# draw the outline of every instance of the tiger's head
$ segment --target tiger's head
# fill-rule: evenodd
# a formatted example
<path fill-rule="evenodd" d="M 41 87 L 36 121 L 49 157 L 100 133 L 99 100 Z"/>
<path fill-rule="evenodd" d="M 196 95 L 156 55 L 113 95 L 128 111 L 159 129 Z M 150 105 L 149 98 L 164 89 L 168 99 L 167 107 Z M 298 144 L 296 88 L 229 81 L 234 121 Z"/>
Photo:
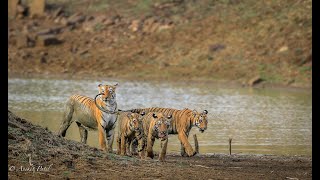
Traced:
<path fill-rule="evenodd" d="M 118 84 L 118 83 L 114 85 L 105 85 L 99 84 L 98 87 L 99 93 L 101 96 L 102 100 L 106 101 L 109 100 L 107 101 L 115 100 L 116 96 L 116 95 L 115 91 Z"/>
<path fill-rule="evenodd" d="M 155 131 L 157 138 L 158 138 L 162 141 L 167 139 L 168 137 L 168 130 L 170 126 L 172 118 L 172 115 L 170 115 L 166 117 L 163 113 L 159 112 L 154 112 L 152 115 L 153 120 L 154 124 L 153 129 Z"/>
<path fill-rule="evenodd" d="M 129 112 L 128 114 L 127 112 L 127 116 L 129 119 L 129 128 L 133 131 L 140 132 L 142 129 L 142 121 L 143 117 L 145 114 L 145 112 L 140 113 L 142 114 L 134 113 Z"/>
<path fill-rule="evenodd" d="M 200 113 L 195 110 L 193 110 L 193 113 L 192 111 L 194 118 L 194 125 L 198 127 L 200 132 L 203 133 L 207 128 L 208 121 L 207 118 L 208 111 L 206 110 L 205 110 L 201 113 Z"/>

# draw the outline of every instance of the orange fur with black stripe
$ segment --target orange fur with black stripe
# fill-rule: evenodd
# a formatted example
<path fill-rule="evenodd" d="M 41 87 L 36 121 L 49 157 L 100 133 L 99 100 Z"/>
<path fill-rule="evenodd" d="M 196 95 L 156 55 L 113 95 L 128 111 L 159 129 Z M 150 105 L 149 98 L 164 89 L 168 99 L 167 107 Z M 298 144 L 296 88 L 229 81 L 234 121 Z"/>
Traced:
<path fill-rule="evenodd" d="M 131 112 L 137 112 L 135 113 L 146 112 L 144 113 L 153 112 L 161 112 L 166 116 L 172 115 L 172 119 L 171 124 L 169 128 L 169 134 L 178 134 L 178 137 L 181 143 L 181 155 L 184 156 L 193 156 L 197 153 L 193 149 L 191 145 L 188 141 L 189 132 L 193 126 L 197 126 L 198 127 L 200 132 L 204 132 L 207 128 L 207 115 L 208 111 L 206 110 L 200 113 L 194 110 L 193 111 L 189 109 L 186 108 L 182 110 L 174 109 L 170 108 L 166 108 L 152 107 L 153 108 L 132 109 Z"/>
<path fill-rule="evenodd" d="M 101 149 L 106 150 L 109 152 L 112 152 L 112 145 L 114 137 L 114 131 L 117 114 L 115 113 L 117 109 L 116 96 L 115 90 L 117 85 L 102 85 L 98 85 L 99 94 L 100 94 L 96 100 L 96 105 L 94 99 L 85 96 L 79 95 L 72 95 L 66 103 L 63 117 L 58 134 L 63 137 L 66 135 L 67 130 L 71 124 L 74 120 L 78 125 L 81 138 L 81 142 L 86 143 L 87 141 L 88 129 L 99 130 L 99 142 Z M 106 141 L 108 141 L 108 148 L 106 148 Z"/>

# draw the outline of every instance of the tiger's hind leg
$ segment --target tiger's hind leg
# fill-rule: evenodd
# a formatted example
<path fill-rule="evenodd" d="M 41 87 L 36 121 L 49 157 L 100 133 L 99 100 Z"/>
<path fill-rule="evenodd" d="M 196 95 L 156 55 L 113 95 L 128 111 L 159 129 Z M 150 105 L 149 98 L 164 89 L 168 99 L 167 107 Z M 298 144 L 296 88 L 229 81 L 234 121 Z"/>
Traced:
<path fill-rule="evenodd" d="M 86 144 L 87 142 L 88 131 L 80 124 L 82 123 L 76 122 L 78 126 L 80 134 L 81 140 L 82 143 Z"/>
<path fill-rule="evenodd" d="M 181 152 L 180 150 L 181 156 L 186 157 L 189 155 L 186 153 L 185 148 L 182 142 L 181 143 Z M 189 134 L 190 133 L 186 133 L 187 139 L 189 135 Z"/>
<path fill-rule="evenodd" d="M 66 109 L 63 115 L 63 121 L 62 121 L 59 129 L 58 136 L 60 136 L 65 137 L 67 129 L 68 129 L 72 122 L 72 118 L 74 110 L 73 106 L 70 102 L 69 100 L 66 105 Z"/>
<path fill-rule="evenodd" d="M 116 138 L 117 150 L 116 154 L 119 155 L 120 155 L 121 151 L 121 137 L 119 136 L 122 136 L 118 134 L 118 137 Z"/>

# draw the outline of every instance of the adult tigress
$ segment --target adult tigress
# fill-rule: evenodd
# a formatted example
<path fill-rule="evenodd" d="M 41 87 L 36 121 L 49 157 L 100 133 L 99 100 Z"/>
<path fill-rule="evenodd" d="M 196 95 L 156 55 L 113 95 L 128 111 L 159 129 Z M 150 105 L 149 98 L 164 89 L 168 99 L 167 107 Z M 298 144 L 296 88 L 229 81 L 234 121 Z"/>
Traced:
<path fill-rule="evenodd" d="M 98 87 L 99 93 L 94 100 L 89 97 L 78 95 L 74 95 L 70 97 L 66 103 L 65 110 L 63 117 L 63 121 L 61 123 L 58 135 L 65 137 L 67 130 L 74 120 L 78 125 L 81 138 L 81 142 L 86 143 L 87 141 L 88 129 L 99 130 L 99 142 L 101 149 L 106 150 L 104 151 L 112 152 L 112 147 L 114 136 L 114 131 L 117 115 L 117 110 L 116 95 L 115 91 L 118 84 L 112 85 L 105 85 L 99 84 Z M 108 148 L 106 148 L 106 139 L 108 142 Z"/>
<path fill-rule="evenodd" d="M 208 124 L 207 117 L 208 112 L 209 111 L 205 110 L 201 113 L 200 113 L 195 110 L 191 110 L 186 108 L 182 110 L 174 109 L 170 108 L 166 108 L 152 107 L 153 108 L 133 109 L 128 111 L 139 113 L 144 112 L 146 113 L 151 112 L 160 112 L 164 113 L 165 116 L 172 115 L 172 119 L 171 124 L 169 128 L 169 134 L 178 134 L 178 137 L 181 143 L 181 155 L 184 156 L 194 156 L 196 153 L 188 141 L 189 132 L 193 126 L 197 126 L 198 127 L 200 132 L 203 133 L 207 128 L 207 122 Z"/>

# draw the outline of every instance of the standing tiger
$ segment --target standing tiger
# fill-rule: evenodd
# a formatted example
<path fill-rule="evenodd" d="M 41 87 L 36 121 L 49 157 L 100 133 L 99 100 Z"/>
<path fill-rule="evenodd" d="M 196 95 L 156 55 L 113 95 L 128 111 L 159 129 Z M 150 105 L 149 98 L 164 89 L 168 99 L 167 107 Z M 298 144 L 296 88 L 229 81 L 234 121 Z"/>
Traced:
<path fill-rule="evenodd" d="M 131 156 L 130 146 L 133 139 L 136 138 L 138 142 L 139 147 L 138 152 L 140 152 L 143 150 L 145 142 L 144 141 L 144 137 L 142 123 L 142 119 L 144 115 L 143 111 L 141 114 L 129 112 L 120 112 L 118 117 L 118 137 L 116 138 L 117 142 L 117 154 L 120 155 L 124 155 Z M 141 152 L 140 155 L 141 157 Z"/>
<path fill-rule="evenodd" d="M 144 113 L 153 112 L 162 112 L 164 115 L 169 116 L 167 115 L 172 115 L 172 119 L 171 124 L 169 128 L 169 134 L 178 134 L 178 137 L 181 143 L 181 155 L 184 156 L 194 156 L 196 153 L 188 141 L 189 132 L 193 126 L 197 126 L 198 127 L 200 132 L 203 133 L 207 128 L 208 121 L 207 120 L 207 116 L 208 112 L 209 111 L 205 110 L 201 113 L 200 113 L 195 110 L 191 110 L 186 108 L 182 110 L 179 110 L 170 108 L 166 108 L 152 107 L 153 108 L 135 109 L 129 110 L 129 111 L 138 113 L 141 112 L 146 112 Z"/>
<path fill-rule="evenodd" d="M 148 152 L 147 153 L 147 157 L 153 158 L 154 157 L 153 148 L 154 142 L 156 138 L 162 140 L 160 141 L 165 141 L 165 145 L 161 151 L 159 158 L 160 161 L 163 161 L 165 157 L 166 151 L 167 146 L 166 145 L 168 141 L 168 132 L 171 122 L 171 120 L 172 116 L 170 115 L 166 117 L 162 112 L 150 112 L 144 116 L 142 121 L 143 123 L 143 130 L 147 144 L 146 149 L 144 149 L 142 154 L 144 155 L 144 151 Z"/>
<path fill-rule="evenodd" d="M 99 130 L 99 140 L 100 148 L 105 151 L 112 152 L 112 147 L 114 136 L 114 131 L 117 115 L 117 110 L 116 95 L 115 91 L 118 84 L 112 85 L 105 85 L 99 84 L 98 87 L 99 93 L 95 99 L 90 98 L 85 96 L 77 95 L 72 95 L 66 103 L 65 107 L 65 111 L 63 116 L 63 120 L 61 123 L 58 135 L 65 137 L 67 130 L 74 120 L 78 126 L 81 138 L 81 143 L 87 143 L 88 129 Z M 108 143 L 108 147 L 106 149 L 106 139 Z"/>

